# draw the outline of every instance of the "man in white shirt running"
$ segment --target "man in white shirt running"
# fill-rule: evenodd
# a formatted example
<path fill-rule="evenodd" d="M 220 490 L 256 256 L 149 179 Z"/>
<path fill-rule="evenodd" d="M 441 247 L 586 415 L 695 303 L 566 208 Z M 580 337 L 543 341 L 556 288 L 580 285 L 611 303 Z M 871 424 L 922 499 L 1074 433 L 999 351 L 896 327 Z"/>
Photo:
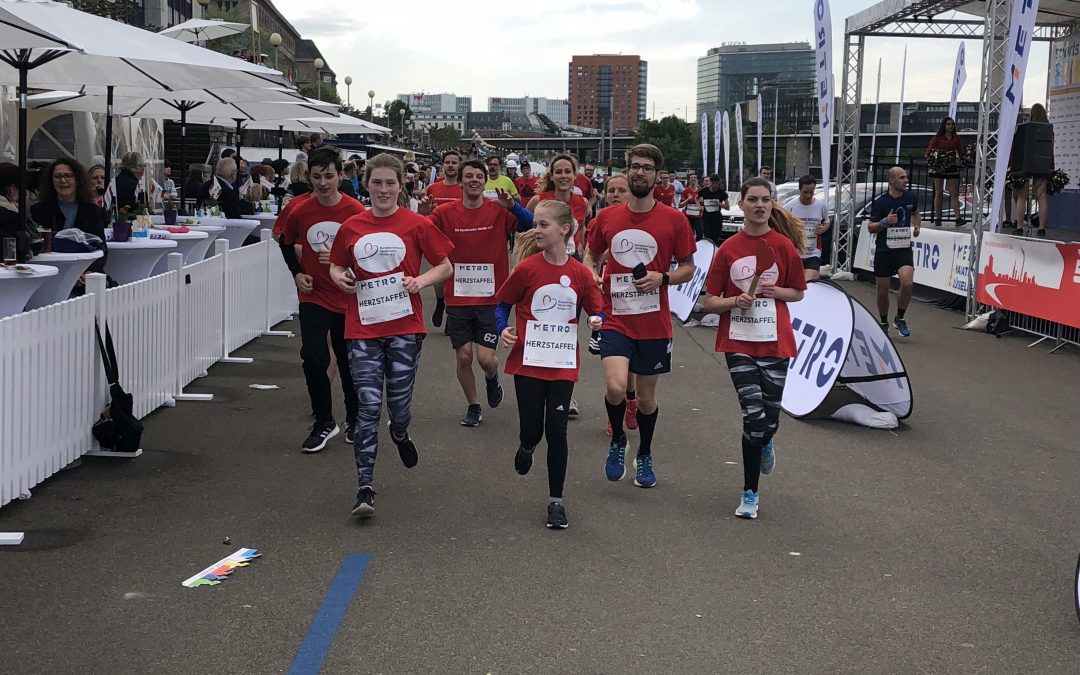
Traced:
<path fill-rule="evenodd" d="M 819 245 L 818 237 L 828 230 L 830 226 L 828 207 L 824 202 L 816 199 L 814 195 L 816 188 L 816 179 L 808 174 L 799 178 L 799 195 L 785 203 L 784 207 L 803 222 L 806 242 L 806 253 L 801 255 L 806 281 L 820 279 L 820 272 L 822 252 Z"/>

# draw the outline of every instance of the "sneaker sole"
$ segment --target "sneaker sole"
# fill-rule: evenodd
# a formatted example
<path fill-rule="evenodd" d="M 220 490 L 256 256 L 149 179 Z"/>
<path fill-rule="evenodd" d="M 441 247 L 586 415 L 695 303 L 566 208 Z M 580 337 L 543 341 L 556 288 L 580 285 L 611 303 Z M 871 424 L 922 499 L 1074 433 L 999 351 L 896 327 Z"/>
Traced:
<path fill-rule="evenodd" d="M 569 525 L 567 524 L 560 525 L 549 523 L 545 526 L 549 529 L 558 530 L 563 530 L 568 529 Z"/>
<path fill-rule="evenodd" d="M 375 511 L 373 506 L 366 504 L 362 504 L 352 510 L 351 515 L 364 518 L 374 515 Z"/>
<path fill-rule="evenodd" d="M 625 477 L 627 472 L 626 467 L 624 462 L 622 469 L 623 469 L 622 474 L 617 478 L 613 478 L 606 476 L 609 481 L 614 482 L 620 481 Z M 626 452 L 629 453 L 631 450 L 631 446 L 628 436 L 627 438 Z"/>
<path fill-rule="evenodd" d="M 330 440 L 340 433 L 340 428 L 336 428 L 325 437 L 319 445 L 313 448 L 301 448 L 301 452 L 309 454 L 316 453 L 324 449 Z"/>
<path fill-rule="evenodd" d="M 464 419 L 461 423 L 461 426 L 469 428 L 474 428 L 479 426 L 483 419 L 482 415 L 475 424 L 465 422 Z"/>
<path fill-rule="evenodd" d="M 757 518 L 757 513 L 752 513 L 736 511 L 735 514 L 738 518 L 752 520 Z"/>
<path fill-rule="evenodd" d="M 655 487 L 656 483 L 655 481 L 651 484 L 644 484 L 635 479 L 634 484 L 635 486 L 643 488 L 650 488 Z"/>

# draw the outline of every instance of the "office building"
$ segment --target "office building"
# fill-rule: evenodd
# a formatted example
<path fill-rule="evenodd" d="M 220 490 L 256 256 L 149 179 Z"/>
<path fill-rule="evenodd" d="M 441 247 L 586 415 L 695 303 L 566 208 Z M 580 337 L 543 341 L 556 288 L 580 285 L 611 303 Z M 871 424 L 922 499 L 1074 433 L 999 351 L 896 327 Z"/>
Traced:
<path fill-rule="evenodd" d="M 550 99 L 543 97 L 523 97 L 519 98 L 497 97 L 488 97 L 488 112 L 504 112 L 530 114 L 543 114 L 556 124 L 569 124 L 569 102 L 564 99 Z"/>
<path fill-rule="evenodd" d="M 631 133 L 646 116 L 647 74 L 647 62 L 635 55 L 598 55 L 584 56 L 574 55 L 569 65 L 568 81 L 570 124 L 583 127 L 608 130 L 613 128 L 616 133 Z"/>
<path fill-rule="evenodd" d="M 398 94 L 396 99 L 407 104 L 412 111 L 418 113 L 472 113 L 472 105 L 471 96 L 458 96 L 453 93 L 434 93 L 414 92 L 406 94 Z"/>
<path fill-rule="evenodd" d="M 779 118 L 781 132 L 793 132 L 816 128 L 816 111 L 814 93 L 815 65 L 815 52 L 807 42 L 750 45 L 740 42 L 730 42 L 709 50 L 706 55 L 697 60 L 697 95 L 696 120 L 704 113 L 712 116 L 716 110 L 732 112 L 736 103 L 741 103 L 747 108 L 746 102 L 762 94 L 765 119 Z"/>

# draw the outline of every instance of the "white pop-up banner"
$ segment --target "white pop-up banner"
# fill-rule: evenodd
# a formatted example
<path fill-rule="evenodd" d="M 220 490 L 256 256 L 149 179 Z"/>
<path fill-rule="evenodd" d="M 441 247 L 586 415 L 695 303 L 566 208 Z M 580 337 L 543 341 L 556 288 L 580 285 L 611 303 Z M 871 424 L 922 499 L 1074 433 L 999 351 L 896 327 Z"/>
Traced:
<path fill-rule="evenodd" d="M 913 406 L 912 390 L 903 362 L 891 341 L 868 310 L 833 283 L 819 280 L 810 283 L 802 301 L 788 305 L 799 354 L 790 361 L 781 405 L 783 410 L 795 417 L 831 417 L 839 408 L 859 403 L 877 411 L 890 413 L 900 420 L 910 416 Z"/>
<path fill-rule="evenodd" d="M 724 184 L 723 188 L 726 192 L 730 186 L 730 124 L 729 116 L 727 111 L 723 111 L 722 116 L 722 137 L 724 158 Z"/>
<path fill-rule="evenodd" d="M 721 125 L 726 123 L 726 112 L 724 115 L 718 110 L 714 112 L 714 169 L 712 173 L 719 174 L 722 142 L 722 136 Z M 726 142 L 724 142 L 724 151 L 726 154 Z M 717 185 L 712 187 L 716 189 Z"/>
<path fill-rule="evenodd" d="M 704 239 L 697 242 L 697 249 L 693 257 L 695 269 L 691 280 L 686 283 L 668 287 L 669 305 L 670 312 L 684 322 L 688 319 L 699 297 L 712 263 L 717 248 L 710 240 Z"/>
<path fill-rule="evenodd" d="M 735 123 L 738 166 L 739 185 L 740 189 L 744 181 L 744 166 L 743 143 L 743 134 L 742 111 L 741 104 L 735 103 Z"/>
<path fill-rule="evenodd" d="M 700 125 L 701 125 L 701 141 L 703 174 L 708 174 L 708 133 L 709 129 L 707 113 L 702 113 Z"/>
<path fill-rule="evenodd" d="M 823 194 L 828 195 L 830 186 L 831 148 L 833 132 L 834 97 L 832 35 L 831 12 L 828 0 L 815 0 L 814 7 L 816 74 L 816 83 L 815 92 L 818 110 Z"/>
<path fill-rule="evenodd" d="M 763 127 L 763 117 L 762 96 L 758 93 L 757 100 L 756 122 L 757 132 L 757 146 L 756 150 L 757 156 L 757 174 L 760 174 L 762 163 L 762 149 Z"/>
<path fill-rule="evenodd" d="M 1028 60 L 1032 46 L 1032 34 L 1040 0 L 1014 0 L 1008 40 L 1006 46 L 1003 88 L 999 119 L 998 150 L 995 162 L 991 209 L 989 216 L 992 231 L 997 232 L 1000 210 L 1016 123 L 1021 103 Z"/>
<path fill-rule="evenodd" d="M 948 116 L 955 121 L 957 113 L 958 97 L 966 81 L 967 74 L 966 69 L 966 56 L 965 43 L 961 42 L 958 48 L 953 78 L 949 112 Z"/>

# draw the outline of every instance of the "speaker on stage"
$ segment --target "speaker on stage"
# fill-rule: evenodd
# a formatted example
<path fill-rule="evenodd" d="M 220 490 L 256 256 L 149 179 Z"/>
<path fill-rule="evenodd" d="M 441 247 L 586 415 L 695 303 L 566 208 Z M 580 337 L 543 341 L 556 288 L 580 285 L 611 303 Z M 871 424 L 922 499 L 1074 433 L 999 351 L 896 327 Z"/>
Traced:
<path fill-rule="evenodd" d="M 1015 172 L 1021 172 L 1029 175 L 1044 176 L 1049 174 L 1053 168 L 1053 125 L 1046 123 L 1028 122 L 1017 127 L 1012 146 L 1010 167 Z"/>

